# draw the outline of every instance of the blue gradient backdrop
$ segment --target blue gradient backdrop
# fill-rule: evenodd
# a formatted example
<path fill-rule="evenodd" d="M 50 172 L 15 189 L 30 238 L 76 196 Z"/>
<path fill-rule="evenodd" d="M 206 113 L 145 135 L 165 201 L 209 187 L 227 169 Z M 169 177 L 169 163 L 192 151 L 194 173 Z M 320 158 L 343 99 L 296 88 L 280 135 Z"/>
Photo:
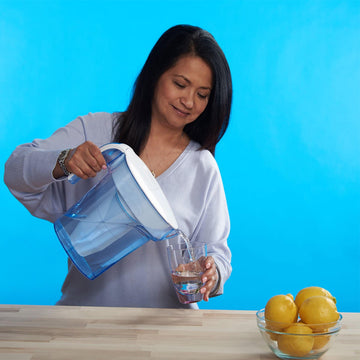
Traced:
<path fill-rule="evenodd" d="M 55 130 L 78 116 L 91 112 L 124 110 L 129 100 L 132 84 L 153 44 L 168 27 L 180 23 L 188 23 L 201 26 L 213 33 L 228 58 L 233 73 L 234 97 L 231 124 L 217 151 L 216 157 L 223 177 L 232 223 L 229 244 L 233 253 L 233 273 L 226 286 L 224 295 L 201 304 L 202 308 L 227 309 L 257 309 L 263 307 L 268 298 L 278 293 L 294 293 L 306 286 L 317 285 L 327 288 L 337 297 L 339 311 L 360 311 L 360 42 L 360 1 L 281 1 L 206 0 L 160 1 L 36 1 L 0 0 L 0 171 L 3 178 L 4 163 L 16 145 L 38 138 L 46 138 Z M 1 216 L 0 303 L 29 304 L 54 304 L 59 297 L 61 285 L 66 272 L 66 257 L 55 235 L 51 224 L 33 217 L 11 195 L 2 182 L 0 186 Z"/>

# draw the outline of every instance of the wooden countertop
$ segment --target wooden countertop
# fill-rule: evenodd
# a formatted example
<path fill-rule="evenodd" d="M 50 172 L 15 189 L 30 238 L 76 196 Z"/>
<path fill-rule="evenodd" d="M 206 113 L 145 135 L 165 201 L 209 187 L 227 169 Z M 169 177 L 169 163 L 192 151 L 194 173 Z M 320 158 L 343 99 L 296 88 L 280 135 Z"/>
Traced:
<path fill-rule="evenodd" d="M 245 360 L 273 360 L 277 359 L 266 346 L 257 328 L 255 311 L 157 309 L 86 307 L 0 305 L 0 360 L 61 360 L 65 359 L 78 360 L 146 359 L 187 360 L 191 359 L 222 360 L 230 359 Z M 320 359 L 324 360 L 360 360 L 360 313 L 343 313 L 343 327 L 331 349 Z"/>

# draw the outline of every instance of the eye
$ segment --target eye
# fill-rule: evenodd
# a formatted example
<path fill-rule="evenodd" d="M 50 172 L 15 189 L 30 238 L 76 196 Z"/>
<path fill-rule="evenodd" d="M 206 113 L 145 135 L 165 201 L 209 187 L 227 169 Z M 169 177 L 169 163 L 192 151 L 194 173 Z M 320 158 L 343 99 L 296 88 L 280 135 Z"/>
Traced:
<path fill-rule="evenodd" d="M 186 86 L 181 83 L 177 81 L 173 81 L 175 85 L 179 88 L 186 88 L 184 87 Z"/>
<path fill-rule="evenodd" d="M 199 98 L 204 100 L 208 98 L 209 96 L 209 94 L 206 94 L 198 93 L 198 96 Z"/>

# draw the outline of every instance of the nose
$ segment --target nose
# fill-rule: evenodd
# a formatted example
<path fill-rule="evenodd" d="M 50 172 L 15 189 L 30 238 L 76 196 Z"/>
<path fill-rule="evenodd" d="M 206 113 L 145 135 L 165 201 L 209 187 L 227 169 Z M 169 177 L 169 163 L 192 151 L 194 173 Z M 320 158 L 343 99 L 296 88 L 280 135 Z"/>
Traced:
<path fill-rule="evenodd" d="M 194 100 L 193 95 L 190 91 L 183 94 L 183 95 L 180 100 L 183 105 L 188 109 L 192 109 L 194 105 Z"/>

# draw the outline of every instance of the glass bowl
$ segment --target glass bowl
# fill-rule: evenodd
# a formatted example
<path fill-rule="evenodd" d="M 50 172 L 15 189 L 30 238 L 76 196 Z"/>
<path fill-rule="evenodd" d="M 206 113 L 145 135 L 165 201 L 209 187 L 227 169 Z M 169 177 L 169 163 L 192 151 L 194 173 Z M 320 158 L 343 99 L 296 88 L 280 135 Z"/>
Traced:
<path fill-rule="evenodd" d="M 257 325 L 263 338 L 268 346 L 276 356 L 282 359 L 318 359 L 330 348 L 341 328 L 342 315 L 340 314 L 338 321 L 325 324 L 303 324 L 312 329 L 312 333 L 306 334 L 301 334 L 282 331 L 291 325 L 272 321 L 266 320 L 264 314 L 266 309 L 262 309 L 256 312 L 257 321 Z"/>

